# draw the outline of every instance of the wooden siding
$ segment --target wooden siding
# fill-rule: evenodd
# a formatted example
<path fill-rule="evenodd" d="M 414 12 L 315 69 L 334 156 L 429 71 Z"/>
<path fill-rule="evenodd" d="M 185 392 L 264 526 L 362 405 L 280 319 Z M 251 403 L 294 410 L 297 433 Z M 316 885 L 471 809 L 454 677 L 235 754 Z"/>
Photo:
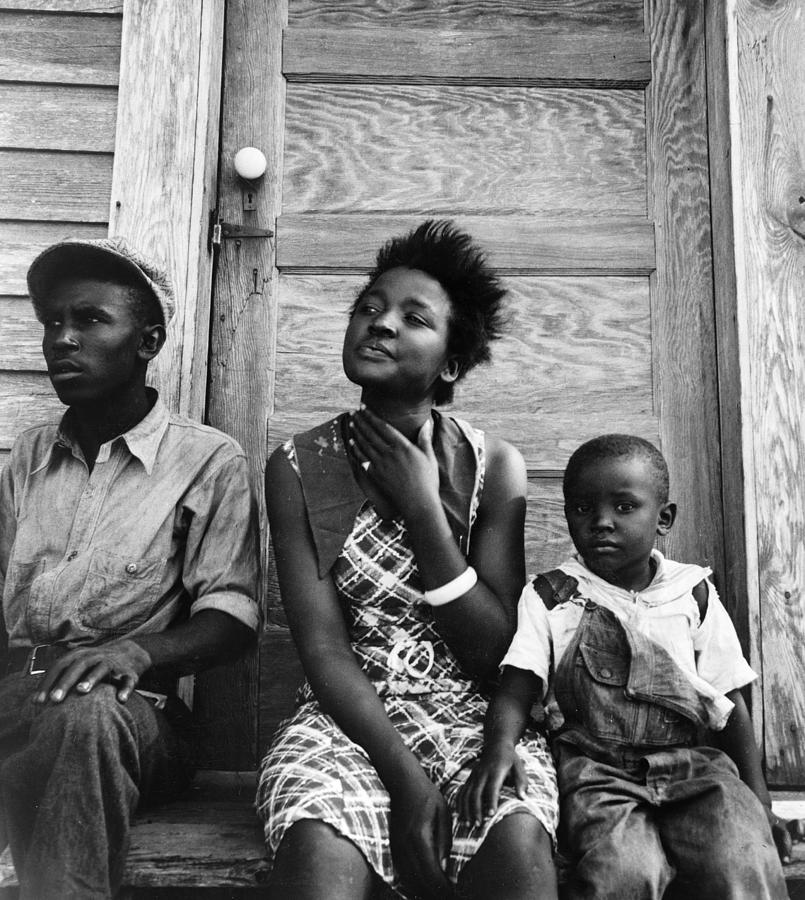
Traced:
<path fill-rule="evenodd" d="M 65 237 L 106 237 L 111 188 L 121 35 L 122 3 L 97 0 L 50 2 L 0 2 L 0 6 L 0 184 L 0 337 L 0 466 L 3 462 L 17 433 L 32 424 L 57 419 L 62 410 L 47 378 L 39 350 L 40 332 L 27 297 L 25 272 L 37 252 Z"/>
<path fill-rule="evenodd" d="M 736 0 L 731 6 L 729 45 L 736 246 L 737 291 L 743 418 L 743 452 L 745 473 L 749 611 L 752 630 L 759 637 L 752 662 L 762 673 L 763 730 L 768 779 L 771 783 L 802 785 L 805 781 L 805 485 L 805 429 L 801 420 L 805 402 L 805 318 L 801 291 L 805 278 L 805 161 L 802 150 L 805 116 L 803 100 L 805 24 L 801 2 L 791 0 L 769 3 L 758 0 Z"/>

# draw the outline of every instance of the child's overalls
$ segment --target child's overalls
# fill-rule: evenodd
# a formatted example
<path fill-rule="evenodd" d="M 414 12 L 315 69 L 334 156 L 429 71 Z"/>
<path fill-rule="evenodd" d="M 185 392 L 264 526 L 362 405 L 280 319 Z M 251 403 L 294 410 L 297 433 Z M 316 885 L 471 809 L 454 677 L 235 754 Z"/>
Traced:
<path fill-rule="evenodd" d="M 752 900 L 787 898 L 781 866 L 764 809 L 758 799 L 742 781 L 732 760 L 717 748 L 696 745 L 697 734 L 707 721 L 705 705 L 679 666 L 664 649 L 608 609 L 587 601 L 578 627 L 554 674 L 554 694 L 566 722 L 554 739 L 560 790 L 560 829 L 575 865 L 566 896 L 575 899 L 652 900 L 666 896 L 682 900 L 726 898 Z M 578 585 L 573 578 L 555 591 L 555 599 L 567 599 Z"/>

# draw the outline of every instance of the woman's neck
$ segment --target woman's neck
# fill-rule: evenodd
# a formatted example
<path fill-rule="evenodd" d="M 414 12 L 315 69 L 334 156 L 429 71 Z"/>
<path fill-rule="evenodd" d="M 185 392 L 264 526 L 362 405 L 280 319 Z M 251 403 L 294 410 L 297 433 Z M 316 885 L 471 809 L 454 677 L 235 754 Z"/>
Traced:
<path fill-rule="evenodd" d="M 371 396 L 364 392 L 360 401 L 382 419 L 390 424 L 410 440 L 415 441 L 423 424 L 430 418 L 432 411 L 432 402 L 430 398 L 417 402 L 395 398 Z"/>

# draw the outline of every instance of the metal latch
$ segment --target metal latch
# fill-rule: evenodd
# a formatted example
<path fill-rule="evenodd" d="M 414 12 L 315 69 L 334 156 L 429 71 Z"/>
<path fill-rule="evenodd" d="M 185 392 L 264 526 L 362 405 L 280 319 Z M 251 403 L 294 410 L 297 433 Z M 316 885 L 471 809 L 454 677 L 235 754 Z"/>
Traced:
<path fill-rule="evenodd" d="M 274 234 L 273 230 L 251 226 L 224 222 L 217 216 L 216 211 L 212 211 L 211 217 L 210 244 L 211 248 L 220 248 L 222 241 L 232 239 L 236 240 L 258 238 L 270 239 Z"/>

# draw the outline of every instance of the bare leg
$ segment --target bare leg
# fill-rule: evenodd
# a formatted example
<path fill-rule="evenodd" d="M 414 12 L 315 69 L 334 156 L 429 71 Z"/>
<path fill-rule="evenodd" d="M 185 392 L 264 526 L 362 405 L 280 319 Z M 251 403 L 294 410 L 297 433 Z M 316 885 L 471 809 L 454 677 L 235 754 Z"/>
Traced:
<path fill-rule="evenodd" d="M 508 815 L 494 826 L 473 858 L 463 867 L 458 882 L 458 895 L 469 900 L 529 900 L 557 900 L 557 881 L 552 856 L 551 840 L 541 823 L 529 813 L 520 812 Z"/>
<path fill-rule="evenodd" d="M 340 835 L 327 824 L 313 819 L 305 819 L 294 824 L 284 835 L 275 858 L 268 894 L 269 900 L 370 900 L 375 883 L 375 877 L 363 855 L 353 843 Z"/>

